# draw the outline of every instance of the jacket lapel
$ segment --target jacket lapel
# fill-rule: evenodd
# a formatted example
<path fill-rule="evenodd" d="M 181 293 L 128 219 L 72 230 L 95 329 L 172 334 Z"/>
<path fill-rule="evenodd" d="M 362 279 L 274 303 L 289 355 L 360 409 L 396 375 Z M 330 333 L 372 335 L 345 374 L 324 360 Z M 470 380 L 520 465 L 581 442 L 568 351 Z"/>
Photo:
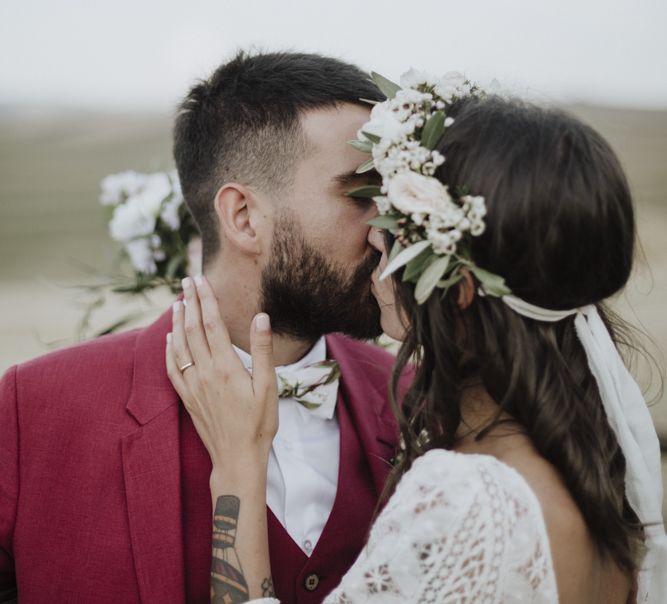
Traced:
<path fill-rule="evenodd" d="M 179 399 L 168 378 L 164 361 L 165 337 L 171 326 L 171 309 L 150 326 L 139 333 L 136 343 L 132 389 L 126 408 L 139 425 L 135 431 L 122 438 L 121 447 L 131 541 L 140 596 L 142 602 L 183 603 L 185 596 L 181 496 L 181 472 L 179 440 Z M 341 390 L 358 433 L 378 494 L 383 490 L 397 444 L 397 428 L 388 400 L 388 385 L 393 358 L 383 352 L 369 351 L 368 347 L 340 336 L 327 336 L 327 345 L 330 356 L 338 361 L 341 369 Z"/>
<path fill-rule="evenodd" d="M 363 449 L 370 468 L 377 493 L 381 493 L 391 468 L 398 441 L 397 432 L 397 425 L 388 400 L 389 381 L 394 358 L 383 351 L 370 351 L 367 346 L 338 335 L 327 336 L 327 349 L 330 357 L 338 361 L 341 371 L 341 395 L 345 397 L 352 420 L 358 432 Z"/>
<path fill-rule="evenodd" d="M 121 449 L 131 542 L 141 602 L 181 603 L 185 600 L 181 501 L 178 397 L 167 376 L 164 358 L 166 334 L 171 327 L 171 311 L 167 311 L 149 327 L 139 333 L 136 343 L 132 391 L 126 408 L 140 426 L 121 440 Z"/>

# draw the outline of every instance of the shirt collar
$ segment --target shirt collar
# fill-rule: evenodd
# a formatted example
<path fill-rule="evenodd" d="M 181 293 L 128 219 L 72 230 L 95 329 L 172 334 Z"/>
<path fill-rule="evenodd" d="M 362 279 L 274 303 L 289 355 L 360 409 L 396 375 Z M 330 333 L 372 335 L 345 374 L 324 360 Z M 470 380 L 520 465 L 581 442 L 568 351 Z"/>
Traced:
<path fill-rule="evenodd" d="M 295 370 L 300 369 L 311 364 L 323 361 L 327 359 L 326 339 L 323 335 L 302 358 L 294 363 L 284 366 L 275 367 L 276 369 Z M 246 369 L 252 369 L 252 360 L 250 354 L 234 345 L 233 347 Z"/>

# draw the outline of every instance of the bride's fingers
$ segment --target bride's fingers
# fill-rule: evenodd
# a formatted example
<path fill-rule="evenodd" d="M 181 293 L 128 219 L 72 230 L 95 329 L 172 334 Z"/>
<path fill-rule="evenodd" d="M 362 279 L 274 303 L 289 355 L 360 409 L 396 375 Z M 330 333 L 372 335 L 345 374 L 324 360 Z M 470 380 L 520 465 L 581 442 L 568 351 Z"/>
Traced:
<path fill-rule="evenodd" d="M 165 357 L 167 372 L 171 382 L 179 396 L 185 403 L 188 397 L 186 395 L 188 391 L 183 376 L 178 367 L 173 348 L 173 338 L 171 333 L 167 334 L 165 353 Z"/>
<path fill-rule="evenodd" d="M 184 296 L 186 302 L 184 312 L 184 321 L 185 335 L 194 363 L 202 365 L 210 359 L 210 352 L 202 320 L 199 298 L 195 287 L 192 278 L 187 277 L 182 281 Z"/>
<path fill-rule="evenodd" d="M 253 371 L 252 376 L 253 389 L 256 395 L 264 399 L 278 398 L 277 383 L 273 353 L 273 341 L 269 315 L 261 313 L 254 317 L 251 326 L 250 340 Z"/>
<path fill-rule="evenodd" d="M 172 332 L 171 345 L 175 362 L 178 369 L 189 363 L 194 361 L 188 346 L 184 326 L 184 307 L 182 301 L 178 300 L 173 304 L 172 319 Z"/>
<path fill-rule="evenodd" d="M 206 337 L 212 356 L 218 358 L 223 358 L 229 361 L 238 357 L 233 349 L 230 337 L 225 324 L 221 317 L 218 303 L 212 288 L 204 276 L 198 276 L 195 281 L 198 294 L 201 305 L 202 320 L 204 327 Z"/>

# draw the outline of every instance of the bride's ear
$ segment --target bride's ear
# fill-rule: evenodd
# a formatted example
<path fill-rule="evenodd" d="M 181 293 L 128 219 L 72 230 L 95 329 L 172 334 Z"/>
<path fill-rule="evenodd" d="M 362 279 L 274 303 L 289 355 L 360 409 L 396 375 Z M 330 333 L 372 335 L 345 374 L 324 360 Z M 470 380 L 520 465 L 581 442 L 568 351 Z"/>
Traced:
<path fill-rule="evenodd" d="M 218 190 L 214 201 L 214 205 L 220 231 L 221 239 L 229 242 L 245 254 L 258 254 L 262 251 L 255 222 L 258 215 L 257 211 L 257 201 L 251 191 L 246 187 L 237 183 L 227 183 Z"/>
<path fill-rule="evenodd" d="M 475 295 L 475 286 L 473 278 L 470 272 L 467 268 L 462 268 L 460 271 L 462 278 L 458 285 L 458 298 L 457 303 L 461 310 L 465 310 L 472 302 Z"/>

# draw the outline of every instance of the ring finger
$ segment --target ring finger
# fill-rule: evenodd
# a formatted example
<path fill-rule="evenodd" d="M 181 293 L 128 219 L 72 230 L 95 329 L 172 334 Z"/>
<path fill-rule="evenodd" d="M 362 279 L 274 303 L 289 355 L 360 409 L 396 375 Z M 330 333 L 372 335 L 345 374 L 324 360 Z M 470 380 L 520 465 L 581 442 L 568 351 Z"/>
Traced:
<path fill-rule="evenodd" d="M 187 373 L 187 368 L 192 366 L 193 359 L 190 351 L 188 345 L 184 327 L 184 308 L 182 302 L 179 300 L 173 304 L 172 323 L 172 340 L 173 350 L 177 366 L 186 379 Z"/>

